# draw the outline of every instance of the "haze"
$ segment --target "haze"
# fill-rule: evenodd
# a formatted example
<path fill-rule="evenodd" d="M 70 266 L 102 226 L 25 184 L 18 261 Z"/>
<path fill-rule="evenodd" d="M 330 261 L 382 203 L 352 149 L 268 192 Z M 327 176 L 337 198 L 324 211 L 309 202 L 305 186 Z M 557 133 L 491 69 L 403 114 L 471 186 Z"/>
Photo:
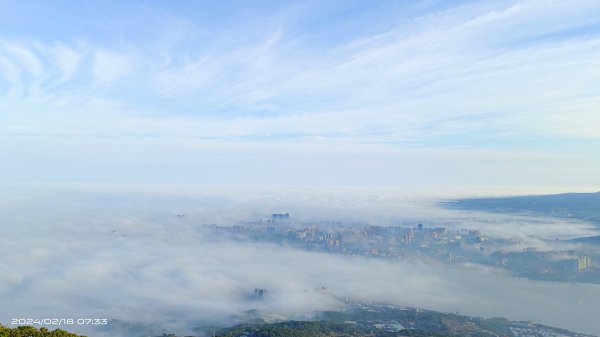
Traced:
<path fill-rule="evenodd" d="M 398 196 L 373 197 L 370 191 L 304 191 L 301 202 L 297 194 L 271 190 L 220 189 L 187 191 L 166 188 L 124 191 L 86 188 L 13 188 L 4 190 L 0 212 L 3 262 L 0 266 L 0 320 L 23 316 L 80 316 L 107 317 L 134 326 L 136 335 L 160 334 L 165 331 L 191 333 L 195 326 L 205 324 L 233 324 L 249 316 L 248 311 L 256 309 L 261 317 L 308 319 L 317 311 L 342 309 L 343 298 L 390 303 L 488 317 L 501 316 L 519 320 L 532 320 L 594 334 L 600 333 L 594 319 L 600 307 L 600 289 L 599 285 L 544 282 L 516 279 L 499 269 L 473 265 L 467 269 L 449 267 L 426 259 L 406 260 L 398 262 L 304 251 L 276 244 L 230 241 L 211 237 L 201 230 L 202 224 L 211 223 L 230 225 L 257 220 L 269 210 L 285 206 L 294 211 L 293 216 L 305 221 L 348 221 L 372 221 L 379 224 L 421 221 L 427 225 L 462 226 L 490 231 L 494 234 L 533 239 L 590 235 L 596 231 L 588 224 L 539 218 L 465 214 L 436 208 L 431 198 L 414 199 Z M 251 300 L 254 288 L 268 288 L 270 295 L 265 301 Z M 133 335 L 129 330 L 114 323 L 108 335 Z M 93 335 L 103 334 L 85 325 L 71 328 Z M 318 294 L 313 288 L 323 286 L 329 290 L 327 295 Z"/>

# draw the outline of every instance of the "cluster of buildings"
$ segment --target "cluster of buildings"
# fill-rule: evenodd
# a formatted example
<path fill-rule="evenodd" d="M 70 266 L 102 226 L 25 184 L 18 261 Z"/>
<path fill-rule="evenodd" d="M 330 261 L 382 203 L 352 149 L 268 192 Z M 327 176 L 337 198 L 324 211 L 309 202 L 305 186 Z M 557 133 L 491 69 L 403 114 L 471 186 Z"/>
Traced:
<path fill-rule="evenodd" d="M 396 321 L 380 321 L 379 323 L 375 323 L 374 326 L 375 329 L 381 330 L 389 332 L 399 332 L 406 329 L 400 323 Z"/>
<path fill-rule="evenodd" d="M 262 221 L 232 226 L 218 226 L 212 225 L 207 227 L 217 234 L 238 240 L 246 240 L 262 242 L 270 242 L 293 246 L 308 250 L 323 251 L 348 255 L 359 255 L 398 259 L 429 258 L 452 264 L 460 264 L 468 262 L 494 266 L 506 269 L 515 275 L 535 279 L 576 281 L 600 283 L 600 269 L 592 267 L 592 256 L 579 252 L 569 251 L 562 255 L 571 255 L 571 259 L 557 260 L 549 251 L 539 251 L 534 247 L 520 248 L 521 243 L 512 239 L 502 238 L 490 238 L 479 230 L 473 229 L 454 230 L 439 226 L 426 226 L 419 224 L 413 227 L 401 226 L 381 226 L 362 224 L 319 223 L 297 224 L 290 220 L 290 213 L 274 213 L 266 222 Z"/>
<path fill-rule="evenodd" d="M 534 324 L 523 322 L 518 323 L 516 322 L 509 328 L 514 337 L 590 337 L 587 335 L 574 333 L 565 331 L 561 331 L 554 329 L 542 326 L 538 326 Z"/>
<path fill-rule="evenodd" d="M 415 227 L 362 225 L 356 224 L 347 226 L 322 224 L 308 224 L 297 226 L 290 222 L 275 223 L 276 219 L 289 219 L 289 213 L 276 213 L 266 222 L 257 222 L 243 225 L 227 226 L 210 225 L 205 227 L 219 235 L 238 240 L 246 240 L 262 242 L 271 242 L 298 247 L 309 250 L 317 250 L 350 255 L 361 255 L 403 259 L 415 256 L 427 256 L 437 258 L 447 262 L 453 262 L 460 263 L 469 261 L 468 252 L 462 248 L 479 244 L 489 240 L 485 235 L 476 230 L 456 230 L 452 231 L 444 227 L 426 227 L 421 224 Z M 475 250 L 479 253 L 480 249 L 478 245 Z"/>

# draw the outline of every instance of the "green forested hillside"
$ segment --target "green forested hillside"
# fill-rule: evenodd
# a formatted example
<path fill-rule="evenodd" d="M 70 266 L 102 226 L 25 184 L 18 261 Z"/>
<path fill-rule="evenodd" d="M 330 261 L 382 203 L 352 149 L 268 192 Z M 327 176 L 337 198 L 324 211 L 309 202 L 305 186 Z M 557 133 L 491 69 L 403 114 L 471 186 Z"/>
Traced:
<path fill-rule="evenodd" d="M 554 328 L 528 322 L 514 322 L 504 318 L 485 318 L 465 316 L 454 313 L 446 313 L 380 304 L 368 304 L 362 303 L 354 306 L 351 310 L 323 312 L 317 317 L 318 321 L 288 321 L 275 323 L 259 322 L 242 324 L 231 328 L 225 328 L 216 334 L 220 337 L 393 337 L 403 336 L 408 337 L 489 337 L 510 336 L 515 334 L 537 336 L 557 335 L 573 337 L 591 337 L 588 335 L 580 334 L 562 329 Z"/>
<path fill-rule="evenodd" d="M 419 330 L 406 330 L 399 334 L 398 332 L 379 331 L 351 324 L 323 321 L 312 322 L 306 321 L 291 321 L 279 323 L 242 326 L 232 329 L 223 334 L 218 337 L 323 337 L 385 337 L 400 336 L 423 337 L 427 336 L 436 337 L 456 337 L 460 335 L 454 334 L 427 332 Z"/>
<path fill-rule="evenodd" d="M 49 330 L 43 327 L 39 329 L 29 326 L 22 326 L 14 328 L 10 328 L 0 325 L 0 337 L 84 337 L 86 336 L 81 336 L 59 329 L 53 330 Z"/>

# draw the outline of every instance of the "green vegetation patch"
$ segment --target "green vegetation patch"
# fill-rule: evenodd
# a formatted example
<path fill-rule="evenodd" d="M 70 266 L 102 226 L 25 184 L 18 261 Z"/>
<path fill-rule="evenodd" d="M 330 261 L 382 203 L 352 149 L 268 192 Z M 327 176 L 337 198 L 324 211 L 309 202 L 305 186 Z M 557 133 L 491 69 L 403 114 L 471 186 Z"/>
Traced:
<path fill-rule="evenodd" d="M 59 329 L 53 330 L 51 331 L 46 328 L 42 327 L 38 329 L 30 326 L 21 326 L 14 328 L 10 328 L 0 325 L 0 337 L 87 337 L 85 336 L 81 336 Z"/>

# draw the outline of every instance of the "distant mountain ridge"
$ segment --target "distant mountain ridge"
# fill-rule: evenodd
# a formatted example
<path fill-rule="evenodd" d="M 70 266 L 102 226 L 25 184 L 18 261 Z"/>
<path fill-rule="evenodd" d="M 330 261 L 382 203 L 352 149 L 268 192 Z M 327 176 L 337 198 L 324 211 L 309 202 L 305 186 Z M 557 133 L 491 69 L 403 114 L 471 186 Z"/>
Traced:
<path fill-rule="evenodd" d="M 473 210 L 509 214 L 507 213 L 528 214 L 532 214 L 552 217 L 576 219 L 588 221 L 600 227 L 600 192 L 593 193 L 568 193 L 548 195 L 535 195 L 504 197 L 459 199 L 443 202 L 440 205 L 447 208 L 463 210 Z"/>
<path fill-rule="evenodd" d="M 583 237 L 570 240 L 570 241 L 578 243 L 582 243 L 594 245 L 600 245 L 600 236 L 592 236 L 590 237 Z"/>

